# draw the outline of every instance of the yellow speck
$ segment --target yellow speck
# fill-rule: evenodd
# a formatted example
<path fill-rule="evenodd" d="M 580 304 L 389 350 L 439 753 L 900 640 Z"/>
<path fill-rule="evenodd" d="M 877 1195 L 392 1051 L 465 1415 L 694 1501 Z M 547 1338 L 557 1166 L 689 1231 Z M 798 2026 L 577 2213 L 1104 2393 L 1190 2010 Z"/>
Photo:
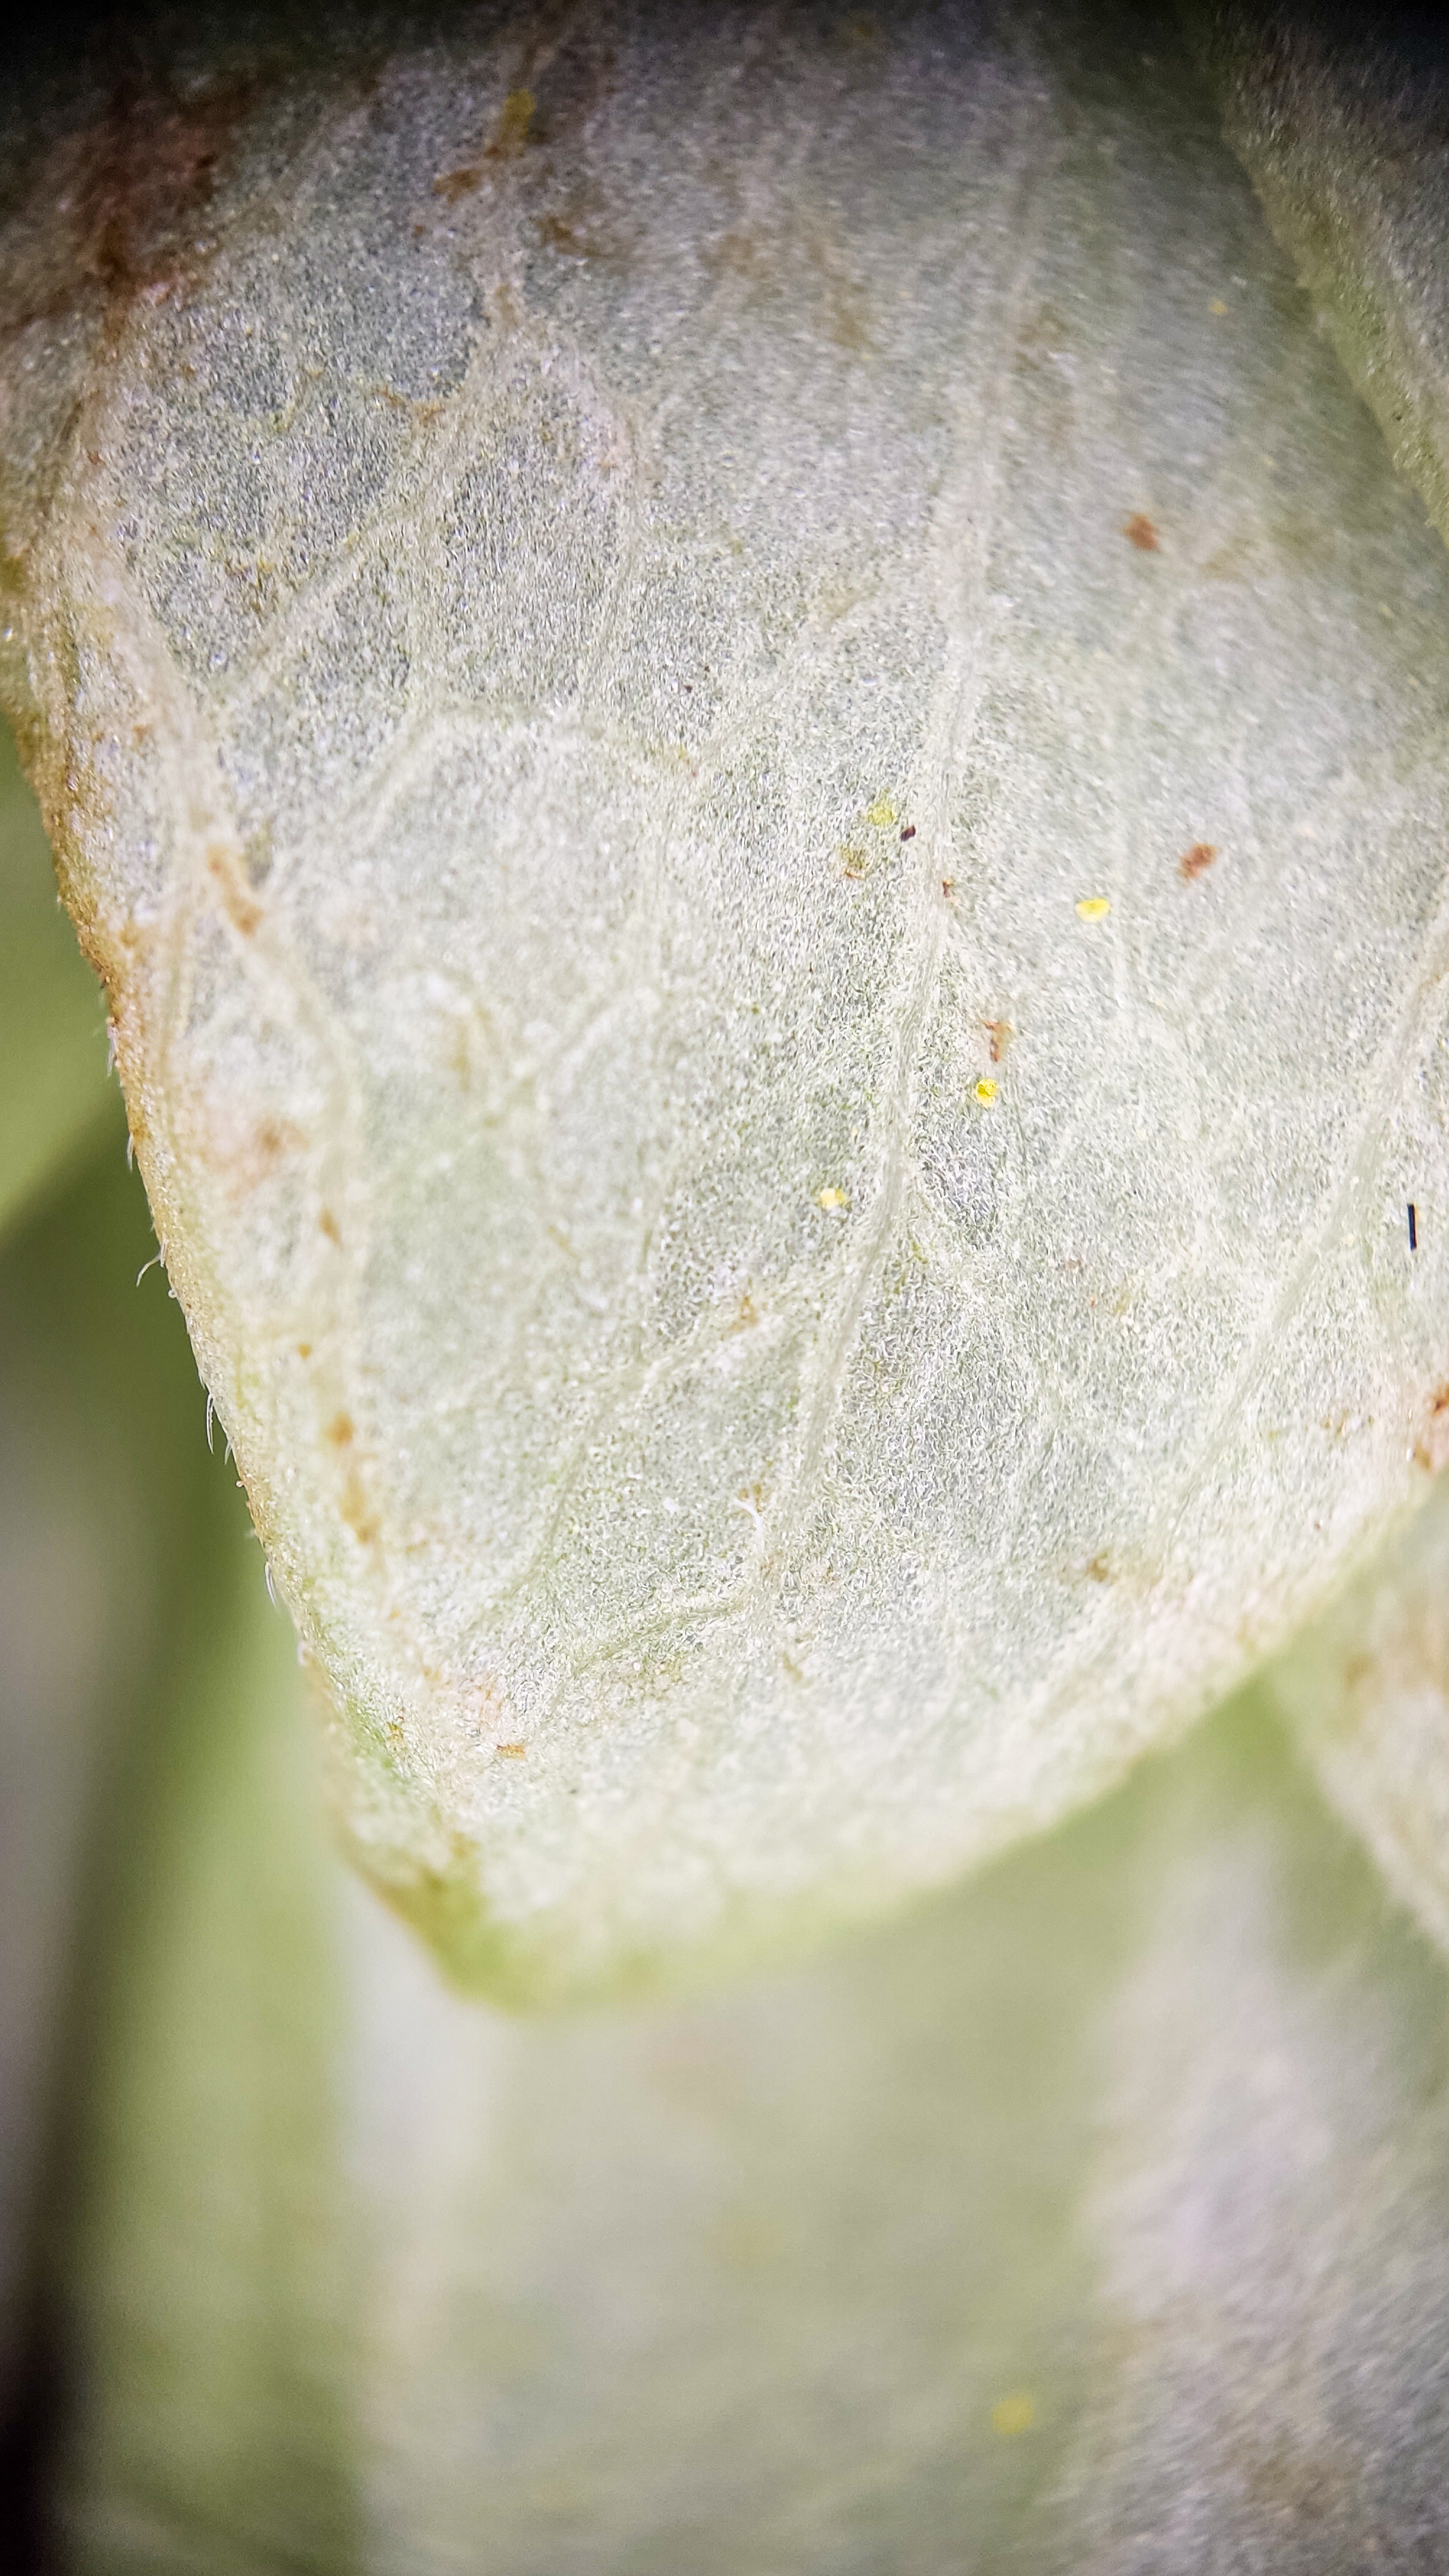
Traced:
<path fill-rule="evenodd" d="M 1228 308 L 1225 301 L 1216 298 L 1211 301 L 1210 309 L 1213 315 L 1219 317 L 1226 315 Z"/>
<path fill-rule="evenodd" d="M 1036 2404 L 1031 2394 L 1024 2391 L 1013 2391 L 1002 2397 L 993 2407 L 991 2418 L 993 2429 L 998 2435 L 1009 2438 L 1017 2436 L 1031 2429 L 1036 2417 Z"/>
<path fill-rule="evenodd" d="M 834 1185 L 821 1189 L 818 1195 L 818 1204 L 825 1209 L 843 1208 L 849 1205 L 847 1193 Z"/>
<path fill-rule="evenodd" d="M 496 1754 L 503 1759 L 520 1760 L 526 1758 L 526 1744 L 520 1741 L 498 1743 L 495 1747 Z"/>
<path fill-rule="evenodd" d="M 994 1079 L 982 1078 L 975 1084 L 975 1095 L 978 1101 L 988 1105 L 994 1101 L 997 1095 L 998 1086 Z"/>
<path fill-rule="evenodd" d="M 888 798 L 878 798 L 867 812 L 866 817 L 867 822 L 874 827 L 883 829 L 893 826 L 898 819 L 895 808 Z"/>
<path fill-rule="evenodd" d="M 1085 921 L 1095 921 L 1103 918 L 1111 911 L 1110 899 L 1103 896 L 1094 896 L 1078 899 L 1075 908 L 1079 917 Z"/>

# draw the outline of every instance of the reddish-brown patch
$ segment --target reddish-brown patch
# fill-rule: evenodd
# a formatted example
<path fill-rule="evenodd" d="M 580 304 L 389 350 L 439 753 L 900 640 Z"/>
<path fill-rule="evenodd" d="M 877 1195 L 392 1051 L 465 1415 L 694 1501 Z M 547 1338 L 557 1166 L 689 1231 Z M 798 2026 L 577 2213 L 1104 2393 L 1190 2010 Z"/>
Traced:
<path fill-rule="evenodd" d="M 479 158 L 440 174 L 433 182 L 433 194 L 451 205 L 477 190 L 483 180 L 483 162 L 515 157 L 529 139 L 535 113 L 535 96 L 525 87 L 512 90 L 503 102 L 493 134 Z"/>
<path fill-rule="evenodd" d="M 534 228 L 540 247 L 551 249 L 564 256 L 592 262 L 616 261 L 621 255 L 618 247 L 596 227 L 579 218 L 573 219 L 557 211 L 550 211 L 538 218 Z"/>
<path fill-rule="evenodd" d="M 1424 1433 L 1414 1452 L 1416 1462 L 1431 1473 L 1437 1473 L 1449 1460 L 1449 1382 L 1440 1386 L 1431 1399 Z"/>
<path fill-rule="evenodd" d="M 240 1197 L 268 1182 L 306 1147 L 306 1133 L 291 1121 L 273 1117 L 250 1123 L 241 1122 L 225 1108 L 213 1103 L 207 1118 L 205 1135 L 207 1160 L 222 1175 L 233 1198 Z"/>
<path fill-rule="evenodd" d="M 262 908 L 248 891 L 240 864 L 223 848 L 213 848 L 207 855 L 207 870 L 216 887 L 227 916 L 240 935 L 251 938 L 264 917 Z"/>
<path fill-rule="evenodd" d="M 377 1537 L 377 1521 L 369 1506 L 362 1480 L 354 1468 L 348 1475 L 343 1486 L 340 1504 L 342 1518 L 363 1547 L 371 1546 Z"/>
<path fill-rule="evenodd" d="M 195 239 L 195 221 L 211 199 L 228 146 L 260 92 L 256 78 L 233 80 L 182 100 L 162 81 L 138 81 L 133 74 L 117 81 L 107 110 L 91 124 L 52 143 L 37 166 L 29 201 L 35 217 L 20 236 L 3 297 L 5 321 L 12 328 L 65 310 L 85 286 L 98 286 L 120 308 L 143 294 L 156 295 L 206 255 Z"/>
<path fill-rule="evenodd" d="M 1014 1025 L 1003 1019 L 983 1021 L 982 1026 L 988 1035 L 990 1059 L 995 1065 L 1002 1062 L 1015 1034 Z"/>
<path fill-rule="evenodd" d="M 1214 862 L 1218 854 L 1217 846 L 1200 841 L 1193 844 L 1179 859 L 1179 872 L 1185 881 L 1191 881 L 1202 875 Z"/>
<path fill-rule="evenodd" d="M 440 175 L 433 182 L 433 194 L 449 204 L 453 204 L 477 189 L 481 183 L 482 173 L 481 167 L 475 164 L 466 164 Z"/>
<path fill-rule="evenodd" d="M 726 1333 L 734 1333 L 752 1328 L 762 1320 L 750 1290 L 746 1289 L 730 1322 L 725 1328 Z"/>
<path fill-rule="evenodd" d="M 900 835 L 901 842 L 907 842 L 916 837 L 917 827 L 912 824 L 901 827 Z"/>
<path fill-rule="evenodd" d="M 1135 513 L 1124 523 L 1122 532 L 1133 546 L 1141 551 L 1157 551 L 1160 542 L 1158 531 L 1151 518 L 1142 513 Z"/>

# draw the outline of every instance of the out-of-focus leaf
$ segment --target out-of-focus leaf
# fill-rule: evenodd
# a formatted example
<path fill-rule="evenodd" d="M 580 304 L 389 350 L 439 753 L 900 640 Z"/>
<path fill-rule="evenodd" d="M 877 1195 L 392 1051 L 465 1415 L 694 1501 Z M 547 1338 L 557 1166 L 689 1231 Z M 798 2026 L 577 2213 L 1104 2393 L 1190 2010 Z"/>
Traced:
<path fill-rule="evenodd" d="M 255 1544 L 239 1510 L 218 1516 L 210 1549 L 196 1552 L 162 1716 L 145 1747 L 150 1776 L 124 1863 L 114 1931 L 91 1997 L 96 2042 L 86 2069 L 77 2214 L 65 2245 L 74 2392 L 59 2480 L 61 2522 L 77 2566 L 115 2571 L 295 2569 L 326 2576 L 352 2567 L 351 2493 L 361 2463 L 345 2400 L 358 2355 L 343 2339 L 348 2274 L 361 2248 L 338 2142 L 336 2067 L 342 2048 L 329 1914 L 339 1865 L 326 1833 L 289 1624 L 267 1599 Z"/>
<path fill-rule="evenodd" d="M 314 1847 L 315 1789 L 276 1733 L 276 1700 L 205 1691 L 106 1995 L 114 2035 L 94 2112 L 98 2173 L 72 2276 L 89 2368 L 69 2450 L 65 2526 L 82 2571 L 355 2566 L 369 2576 L 859 2575 L 865 2569 L 1031 2576 L 1332 2576 L 1376 2564 L 1433 2567 L 1449 2536 L 1441 2463 L 1449 2436 L 1449 1994 L 1440 1965 L 1384 1903 L 1373 1869 L 1324 1809 L 1259 1701 L 1232 1710 L 1103 1805 L 898 1927 L 702 2001 L 513 2021 L 443 1991 L 426 1956 Z M 346 2189 L 339 2188 L 320 2112 L 343 2059 Z M 358 2489 L 350 2535 L 319 2429 L 332 2424 Z M 318 1884 L 326 1887 L 338 1968 L 313 1967 Z M 290 1999 L 262 1964 L 281 1925 Z"/>
<path fill-rule="evenodd" d="M 154 1244 L 140 1185 L 111 1141 L 55 1203 L 12 1238 L 0 1270 L 0 1918 L 5 1963 L 0 2014 L 0 2401 L 21 2400 L 19 2339 L 37 2308 L 57 2363 L 63 2457 L 40 2462 L 98 2502 L 74 2513 L 67 2546 L 96 2568 L 344 2570 L 355 2441 L 344 2425 L 331 2264 L 349 2225 L 329 2093 L 329 2046 L 341 2049 L 325 1914 L 337 1872 L 315 1795 L 315 1732 L 300 1707 L 294 1637 L 271 1602 L 231 1465 L 206 1451 L 204 1401 L 178 1310 L 155 1267 L 135 1281 Z"/>
<path fill-rule="evenodd" d="M 108 1918 L 112 1853 L 127 1831 L 124 1783 L 135 1729 L 144 1730 L 172 1654 L 171 1627 L 210 1482 L 236 1504 L 220 1462 L 206 1459 L 203 1402 L 178 1312 L 153 1269 L 138 1289 L 135 1274 L 155 1248 L 139 1181 L 125 1171 L 119 1137 L 108 1133 L 65 1192 L 14 1230 L 0 1259 L 0 1953 L 0 2401 L 19 2404 L 23 2392 L 15 2356 L 37 2272 L 36 2217 L 55 2182 L 68 2050 L 85 2049 L 73 2008 L 78 1952 Z"/>
<path fill-rule="evenodd" d="M 1449 1225 L 1406 1248 L 1406 1202 L 1447 1203 L 1442 1063 L 1449 572 L 1290 279 L 1177 38 L 1130 10 L 921 10 L 840 26 L 748 8 L 453 23 L 355 71 L 183 84 L 52 142 L 8 251 L 15 322 L 3 449 L 36 764 L 77 920 L 110 985 L 131 1115 L 167 1255 L 281 1583 L 344 1711 L 354 1843 L 465 1976 L 523 1993 L 585 1987 L 873 1907 L 954 1871 L 1096 1788 L 1280 1645 L 1421 1492 L 1449 1332 Z"/>
<path fill-rule="evenodd" d="M 54 866 L 32 792 L 21 773 L 9 729 L 0 723 L 0 1235 L 11 1225 L 35 1191 L 82 1149 L 92 1128 L 108 1116 L 119 1130 L 119 1102 L 107 1091 L 103 1003 L 80 956 L 58 900 Z"/>

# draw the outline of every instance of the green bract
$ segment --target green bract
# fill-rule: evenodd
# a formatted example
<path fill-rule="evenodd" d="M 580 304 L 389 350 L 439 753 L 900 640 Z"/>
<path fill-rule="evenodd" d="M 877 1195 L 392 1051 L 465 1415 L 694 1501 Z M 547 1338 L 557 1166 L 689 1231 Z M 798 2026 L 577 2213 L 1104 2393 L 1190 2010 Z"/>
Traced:
<path fill-rule="evenodd" d="M 1449 1291 L 1444 1059 L 1449 566 L 1296 285 L 1177 37 L 1130 11 L 913 10 L 847 21 L 738 9 L 486 20 L 248 89 L 188 74 L 161 111 L 123 102 L 49 145 L 5 256 L 13 303 L 4 446 L 19 712 L 72 909 L 107 986 L 132 1126 L 167 1262 L 277 1579 L 329 1690 L 352 1846 L 464 1978 L 512 1995 L 588 1990 L 887 1905 L 1062 1813 L 1236 1684 L 1324 1605 L 1420 1498 L 1444 1443 Z"/>

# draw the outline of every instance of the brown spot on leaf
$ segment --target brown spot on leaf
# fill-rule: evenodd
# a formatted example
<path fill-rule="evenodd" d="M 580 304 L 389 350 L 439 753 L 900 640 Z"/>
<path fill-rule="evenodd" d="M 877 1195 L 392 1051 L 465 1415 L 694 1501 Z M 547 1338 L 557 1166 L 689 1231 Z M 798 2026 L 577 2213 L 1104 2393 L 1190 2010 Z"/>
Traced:
<path fill-rule="evenodd" d="M 1156 551 L 1159 546 L 1159 534 L 1152 519 L 1143 513 L 1135 513 L 1124 523 L 1122 532 L 1133 546 L 1141 551 Z"/>
<path fill-rule="evenodd" d="M 468 194 L 476 190 L 481 183 L 482 171 L 478 165 L 466 164 L 439 175 L 433 182 L 433 194 L 449 204 L 455 203 Z"/>
<path fill-rule="evenodd" d="M 1204 873 L 1214 862 L 1218 854 L 1218 846 L 1201 841 L 1193 844 L 1179 859 L 1179 871 L 1185 881 L 1192 881 Z"/>
<path fill-rule="evenodd" d="M 1449 1383 L 1441 1385 L 1431 1398 L 1428 1418 L 1423 1435 L 1414 1452 L 1416 1462 L 1430 1472 L 1437 1473 L 1449 1460 Z"/>
<path fill-rule="evenodd" d="M 137 78 L 133 68 L 116 78 L 107 108 L 92 123 L 53 142 L 38 159 L 25 213 L 12 240 L 9 272 L 0 289 L 4 325 L 11 329 L 67 311 L 87 288 L 99 288 L 118 313 L 143 296 L 156 297 L 207 254 L 195 238 L 195 221 L 210 199 L 231 140 L 262 87 L 256 77 L 232 79 L 181 97 L 164 78 Z"/>
<path fill-rule="evenodd" d="M 223 1106 L 211 1103 L 206 1125 L 206 1146 L 209 1163 L 223 1175 L 232 1198 L 241 1197 L 272 1179 L 287 1162 L 304 1150 L 307 1141 L 303 1130 L 291 1121 L 275 1116 L 248 1123 L 239 1120 Z"/>
<path fill-rule="evenodd" d="M 535 98 L 530 90 L 521 87 L 509 92 L 503 103 L 492 136 L 479 159 L 455 166 L 434 178 L 431 192 L 449 206 L 477 190 L 483 181 L 483 162 L 514 158 L 528 140 L 535 110 Z"/>
<path fill-rule="evenodd" d="M 343 1520 L 364 1547 L 371 1546 L 377 1537 L 377 1521 L 369 1506 L 362 1479 L 354 1468 L 347 1476 L 342 1490 L 340 1509 Z"/>
<path fill-rule="evenodd" d="M 604 262 L 617 260 L 622 254 L 615 243 L 577 218 L 573 219 L 554 210 L 537 219 L 535 230 L 540 246 L 554 250 L 563 256 L 585 261 Z"/>
<path fill-rule="evenodd" d="M 262 908 L 248 891 L 242 866 L 227 850 L 217 847 L 208 852 L 207 869 L 216 887 L 227 916 L 240 935 L 248 938 L 253 935 L 264 917 Z"/>

